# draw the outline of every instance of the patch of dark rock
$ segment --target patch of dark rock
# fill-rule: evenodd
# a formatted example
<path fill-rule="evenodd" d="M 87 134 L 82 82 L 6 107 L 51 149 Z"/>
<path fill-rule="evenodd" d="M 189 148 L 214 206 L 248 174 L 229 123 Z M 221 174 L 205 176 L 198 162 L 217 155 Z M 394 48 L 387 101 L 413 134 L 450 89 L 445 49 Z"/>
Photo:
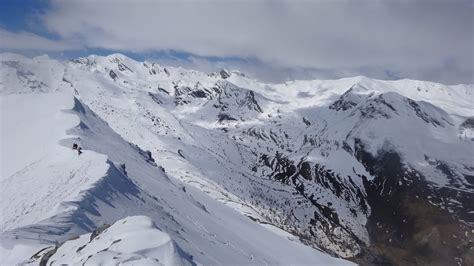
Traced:
<path fill-rule="evenodd" d="M 464 176 L 467 182 L 473 185 L 474 185 L 474 175 L 469 175 L 465 174 Z"/>
<path fill-rule="evenodd" d="M 230 77 L 230 73 L 226 70 L 224 70 L 224 69 L 219 72 L 219 73 L 222 79 L 226 79 Z"/>
<path fill-rule="evenodd" d="M 109 75 L 115 82 L 117 78 L 118 80 L 118 75 L 112 70 L 109 71 Z"/>
<path fill-rule="evenodd" d="M 396 109 L 390 104 L 386 101 L 382 94 L 380 95 L 376 98 L 375 98 L 374 102 L 384 105 L 396 113 L 397 113 Z"/>
<path fill-rule="evenodd" d="M 454 179 L 456 178 L 456 174 L 453 171 L 446 163 L 441 161 L 437 161 L 438 165 L 435 167 L 439 170 L 444 174 L 450 179 Z"/>
<path fill-rule="evenodd" d="M 344 94 L 339 97 L 339 99 L 329 106 L 329 109 L 337 111 L 341 111 L 339 110 L 345 111 L 357 106 L 357 103 L 351 101 L 346 99 L 347 95 L 351 93 L 356 84 L 355 84 L 344 93 Z"/>
<path fill-rule="evenodd" d="M 123 174 L 127 176 L 126 165 L 125 163 L 120 163 L 120 168 Z"/>
<path fill-rule="evenodd" d="M 79 252 L 87 246 L 87 244 L 86 244 L 82 246 L 77 249 L 76 252 Z"/>
<path fill-rule="evenodd" d="M 106 249 L 103 249 L 97 252 L 96 254 L 103 252 L 105 252 L 109 250 L 109 248 L 104 248 Z"/>
<path fill-rule="evenodd" d="M 353 151 L 350 145 L 345 141 L 343 141 L 343 143 L 342 148 L 347 152 L 350 154 L 353 154 Z"/>
<path fill-rule="evenodd" d="M 63 76 L 62 81 L 67 83 L 71 85 L 73 84 Z"/>
<path fill-rule="evenodd" d="M 460 126 L 460 127 L 465 128 L 474 129 L 474 117 L 468 117 Z"/>
<path fill-rule="evenodd" d="M 40 254 L 47 249 L 52 248 L 49 246 L 44 248 L 43 248 L 30 257 L 30 259 L 35 260 L 39 258 L 40 258 L 41 255 Z"/>
<path fill-rule="evenodd" d="M 263 111 L 262 109 L 255 98 L 255 93 L 252 91 L 248 91 L 246 94 L 244 102 L 246 102 L 249 109 L 252 110 L 256 111 L 260 113 L 263 113 Z"/>
<path fill-rule="evenodd" d="M 310 121 L 308 121 L 305 117 L 301 118 L 303 119 L 303 123 L 308 126 L 310 126 L 311 125 Z"/>
<path fill-rule="evenodd" d="M 357 105 L 357 103 L 347 100 L 345 100 L 342 96 L 339 99 L 329 106 L 329 109 L 337 111 L 341 111 L 339 110 L 345 111 L 350 109 Z"/>
<path fill-rule="evenodd" d="M 307 180 L 312 180 L 311 170 L 311 166 L 309 162 L 303 162 L 302 164 L 301 162 L 299 173 L 301 176 Z"/>
<path fill-rule="evenodd" d="M 154 163 L 155 161 L 153 157 L 152 158 L 152 154 L 151 151 L 147 150 L 148 151 L 145 151 L 147 158 L 146 156 L 146 161 L 148 162 L 152 162 Z"/>
<path fill-rule="evenodd" d="M 107 224 L 103 224 L 103 225 L 99 227 L 93 231 L 90 237 L 90 241 L 91 241 L 103 232 L 112 225 Z"/>
<path fill-rule="evenodd" d="M 331 170 L 325 169 L 325 167 L 321 165 L 317 164 L 314 167 L 314 178 L 315 182 L 320 184 L 324 187 L 330 189 L 337 197 L 341 197 L 343 191 L 348 190 L 350 189 L 345 185 L 340 176 L 336 174 Z"/>
<path fill-rule="evenodd" d="M 238 120 L 232 117 L 228 114 L 224 113 L 219 113 L 218 116 L 218 122 L 227 121 L 236 121 Z"/>
<path fill-rule="evenodd" d="M 367 201 L 371 208 L 371 212 L 366 225 L 371 242 L 369 249 L 376 257 L 365 257 L 364 264 L 374 264 L 378 261 L 384 261 L 391 265 L 457 265 L 456 258 L 462 258 L 464 262 L 471 258 L 459 248 L 469 242 L 469 237 L 463 233 L 472 230 L 468 225 L 461 222 L 456 216 L 462 215 L 462 211 L 453 214 L 433 203 L 441 203 L 454 196 L 432 187 L 421 174 L 403 164 L 399 155 L 394 151 L 382 150 L 375 156 L 366 151 L 363 143 L 356 139 L 355 150 L 355 156 L 375 178 L 369 181 L 365 176 L 362 176 L 365 189 L 367 193 Z M 458 238 L 453 240 L 452 236 L 457 234 Z M 461 201 L 465 200 L 457 198 Z"/>
<path fill-rule="evenodd" d="M 385 111 L 381 109 L 379 105 L 372 102 L 370 102 L 367 106 L 363 106 L 365 107 L 359 109 L 360 113 L 361 113 L 361 117 L 371 119 L 378 117 L 382 117 L 388 119 L 390 118 L 390 115 L 385 112 Z"/>
<path fill-rule="evenodd" d="M 58 246 L 55 247 L 55 248 L 45 253 L 42 257 L 40 261 L 39 266 L 46 266 L 50 258 L 57 252 Z"/>
<path fill-rule="evenodd" d="M 158 86 L 158 90 L 161 92 L 165 93 L 169 95 L 169 92 L 163 88 L 159 87 Z"/>
<path fill-rule="evenodd" d="M 409 105 L 415 112 L 417 116 L 427 123 L 431 123 L 432 125 L 436 127 L 438 126 L 442 126 L 440 122 L 435 119 L 431 117 L 425 112 L 421 109 L 420 105 L 415 101 L 410 99 L 407 99 Z"/>
<path fill-rule="evenodd" d="M 150 92 L 148 92 L 148 94 L 155 103 L 156 101 L 156 103 L 161 105 L 162 103 L 163 105 L 163 102 L 159 97 L 158 95 Z"/>
<path fill-rule="evenodd" d="M 206 98 L 207 96 L 206 92 L 205 92 L 202 90 L 198 90 L 191 92 L 191 94 L 190 95 L 196 98 Z"/>
<path fill-rule="evenodd" d="M 127 70 L 131 72 L 133 72 L 128 66 L 122 63 L 120 63 L 118 64 L 118 68 L 120 71 L 124 71 Z"/>

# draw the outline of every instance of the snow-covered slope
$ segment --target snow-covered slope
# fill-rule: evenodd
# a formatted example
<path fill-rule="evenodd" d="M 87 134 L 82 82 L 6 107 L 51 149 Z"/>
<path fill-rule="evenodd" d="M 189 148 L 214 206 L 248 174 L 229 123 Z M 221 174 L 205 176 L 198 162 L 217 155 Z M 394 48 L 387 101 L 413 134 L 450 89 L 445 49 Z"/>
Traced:
<path fill-rule="evenodd" d="M 44 262 L 46 257 L 51 264 L 68 265 L 68 264 L 81 265 L 87 264 L 94 265 L 104 265 L 108 264 L 127 265 L 193 265 L 193 262 L 186 260 L 186 256 L 168 235 L 159 230 L 150 218 L 143 216 L 135 216 L 122 219 L 111 226 L 107 225 L 100 228 L 94 232 L 75 237 L 67 241 L 57 248 L 47 248 L 32 256 L 28 263 L 33 264 L 41 257 Z"/>
<path fill-rule="evenodd" d="M 92 256 L 87 262 L 92 265 L 104 260 L 108 263 L 114 263 L 114 257 L 123 261 L 140 258 L 144 264 L 156 259 L 165 264 L 179 264 L 185 262 L 213 265 L 229 263 L 244 264 L 307 264 L 311 263 L 334 264 L 351 264 L 303 244 L 295 237 L 284 235 L 272 226 L 262 226 L 210 197 L 202 191 L 168 176 L 160 165 L 146 152 L 136 145 L 125 140 L 83 102 L 74 96 L 78 92 L 65 81 L 58 82 L 58 87 L 48 87 L 41 90 L 23 85 L 13 90 L 7 81 L 12 77 L 2 77 L 2 153 L 2 170 L 1 201 L 2 227 L 0 255 L 2 263 L 8 265 L 21 262 L 36 264 L 49 258 L 48 265 L 54 262 L 79 263 Z M 100 242 L 94 241 L 89 245 L 85 242 L 89 233 L 105 224 L 112 224 L 123 218 L 126 219 L 113 225 Z M 50 60 L 21 58 L 17 66 L 24 67 L 29 64 L 46 64 Z M 147 243 L 142 234 L 160 235 L 157 243 Z M 84 151 L 80 156 L 70 148 L 73 142 L 79 143 Z M 114 246 L 113 242 L 119 239 L 118 233 L 124 233 L 123 246 Z M 130 221 L 137 225 L 125 229 L 119 224 L 124 221 Z M 146 215 L 152 220 L 129 218 L 135 215 Z M 173 250 L 169 237 L 181 248 Z M 72 250 L 76 245 L 86 246 L 78 252 Z M 169 236 L 154 230 L 151 222 Z M 106 253 L 103 246 L 111 246 Z M 169 243 L 159 244 L 160 239 Z"/>
<path fill-rule="evenodd" d="M 10 204 L 2 199 L 2 252 L 9 253 L 10 260 L 29 259 L 24 256 L 54 243 L 61 243 L 73 235 L 88 233 L 105 223 L 109 224 L 131 215 L 145 215 L 183 249 L 183 260 L 207 264 L 276 264 L 301 263 L 340 264 L 344 262 L 315 249 L 320 249 L 334 256 L 350 257 L 364 263 L 468 262 L 474 258 L 468 242 L 473 238 L 474 142 L 472 137 L 474 110 L 472 85 L 451 86 L 414 80 L 384 81 L 358 77 L 335 80 L 295 81 L 282 84 L 265 84 L 225 70 L 209 74 L 173 67 L 164 67 L 152 62 L 138 62 L 119 54 L 104 57 L 92 55 L 67 62 L 55 61 L 44 56 L 31 59 L 11 54 L 2 54 L 0 88 L 2 99 L 2 166 L 2 197 L 11 197 Z M 86 150 L 79 156 L 69 149 L 74 141 Z M 409 253 L 425 247 L 425 253 Z"/>

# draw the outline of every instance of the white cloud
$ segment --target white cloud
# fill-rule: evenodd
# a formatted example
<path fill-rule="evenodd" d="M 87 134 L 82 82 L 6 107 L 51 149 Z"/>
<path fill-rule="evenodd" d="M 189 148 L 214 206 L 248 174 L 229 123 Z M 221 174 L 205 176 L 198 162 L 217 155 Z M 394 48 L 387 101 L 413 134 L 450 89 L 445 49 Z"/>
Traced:
<path fill-rule="evenodd" d="M 472 67 L 473 28 L 472 24 L 473 8 L 466 1 L 351 1 L 347 0 L 329 1 L 143 1 L 68 1 L 52 0 L 52 11 L 45 14 L 43 20 L 48 28 L 66 39 L 78 38 L 88 46 L 136 51 L 143 51 L 169 49 L 180 50 L 203 56 L 226 56 L 255 57 L 265 62 L 287 66 L 310 67 L 349 67 L 363 65 L 404 65 L 433 66 L 447 60 L 453 60 L 460 65 Z"/>
<path fill-rule="evenodd" d="M 225 68 L 232 70 L 237 70 L 252 78 L 271 83 L 280 83 L 285 81 L 303 79 L 334 79 L 362 75 L 379 79 L 394 79 L 405 78 L 434 81 L 449 84 L 474 83 L 472 71 L 451 66 L 443 66 L 419 68 L 415 66 L 408 66 L 404 68 L 400 68 L 395 66 L 369 66 L 346 68 L 333 68 L 297 67 L 288 67 L 277 65 L 268 64 L 264 62 L 253 60 L 210 60 L 206 58 L 198 57 L 191 57 L 184 59 L 169 57 L 155 59 L 159 64 L 164 65 L 179 66 L 190 69 L 194 69 L 209 73 Z"/>
<path fill-rule="evenodd" d="M 59 51 L 67 49 L 79 48 L 77 44 L 67 43 L 63 41 L 57 41 L 51 40 L 41 36 L 28 32 L 23 31 L 19 32 L 11 32 L 0 28 L 0 50 L 19 51 L 26 50 L 49 51 Z"/>
<path fill-rule="evenodd" d="M 387 69 L 408 77 L 452 82 L 473 82 L 474 56 L 473 3 L 469 0 L 348 0 L 282 1 L 248 0 L 160 1 L 144 0 L 130 1 L 94 0 L 74 1 L 50 0 L 50 9 L 41 14 L 39 20 L 48 31 L 60 37 L 60 41 L 49 42 L 45 38 L 23 32 L 14 36 L 7 36 L 10 41 L 4 47 L 14 46 L 16 37 L 21 47 L 37 46 L 44 49 L 69 49 L 75 46 L 137 52 L 135 53 L 169 50 L 188 52 L 200 58 L 208 56 L 250 58 L 251 62 L 221 62 L 252 69 L 252 73 L 267 76 L 271 70 L 299 78 L 304 74 L 308 77 L 318 76 L 322 73 L 353 74 L 382 73 L 374 75 L 380 78 Z"/>

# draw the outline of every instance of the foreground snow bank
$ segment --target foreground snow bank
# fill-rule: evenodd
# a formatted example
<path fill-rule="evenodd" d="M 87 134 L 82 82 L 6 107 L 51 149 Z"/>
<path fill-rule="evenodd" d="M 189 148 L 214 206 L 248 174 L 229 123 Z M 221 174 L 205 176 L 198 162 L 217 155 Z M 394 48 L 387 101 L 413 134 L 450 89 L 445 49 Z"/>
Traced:
<path fill-rule="evenodd" d="M 78 116 L 64 111 L 74 107 L 74 97 L 68 92 L 53 92 L 38 94 L 22 94 L 2 95 L 0 98 L 2 102 L 1 161 L 2 169 L 0 181 L 0 230 L 4 231 L 36 223 L 64 211 L 62 203 L 72 201 L 77 201 L 80 192 L 90 188 L 105 175 L 109 167 L 106 156 L 90 151 L 86 151 L 80 156 L 70 148 L 60 145 L 58 141 L 73 136 L 67 135 L 66 131 L 80 123 Z"/>
<path fill-rule="evenodd" d="M 61 151 L 68 150 L 58 144 L 58 140 L 68 137 L 65 131 L 79 124 L 79 119 L 75 115 L 60 111 L 73 108 L 74 103 L 73 98 L 70 93 L 62 92 L 56 92 L 54 93 L 32 94 L 22 94 L 0 95 L 1 107 L 1 142 L 0 140 L 2 166 L 1 171 L 2 181 L 24 169 L 43 159 L 49 155 L 57 155 L 54 157 L 62 157 Z"/>
<path fill-rule="evenodd" d="M 171 239 L 169 235 L 159 230 L 150 218 L 145 216 L 131 216 L 118 221 L 108 228 L 101 232 L 99 231 L 82 235 L 76 239 L 67 241 L 59 247 L 55 253 L 48 259 L 48 264 L 101 265 L 107 264 L 134 265 L 188 265 L 193 264 L 184 257 L 186 256 L 180 249 Z"/>

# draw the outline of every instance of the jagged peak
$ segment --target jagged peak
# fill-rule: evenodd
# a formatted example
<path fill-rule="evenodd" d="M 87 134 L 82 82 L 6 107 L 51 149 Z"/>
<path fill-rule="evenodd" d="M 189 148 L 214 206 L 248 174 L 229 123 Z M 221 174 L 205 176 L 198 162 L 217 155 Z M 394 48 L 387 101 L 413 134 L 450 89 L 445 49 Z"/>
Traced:
<path fill-rule="evenodd" d="M 230 77 L 231 75 L 230 71 L 226 69 L 223 69 L 219 71 L 219 73 L 222 79 L 226 79 Z"/>
<path fill-rule="evenodd" d="M 78 63 L 82 63 L 86 62 L 91 63 L 100 63 L 104 61 L 108 61 L 112 63 L 131 62 L 138 62 L 133 59 L 130 58 L 123 54 L 119 53 L 112 53 L 114 54 L 105 55 L 89 54 L 91 55 L 76 57 L 78 58 L 71 59 L 72 62 Z"/>
<path fill-rule="evenodd" d="M 119 53 L 112 53 L 114 54 L 107 55 L 106 58 L 114 62 L 118 62 L 116 63 L 123 62 L 131 62 L 129 61 L 135 62 L 139 62 L 123 54 Z"/>

